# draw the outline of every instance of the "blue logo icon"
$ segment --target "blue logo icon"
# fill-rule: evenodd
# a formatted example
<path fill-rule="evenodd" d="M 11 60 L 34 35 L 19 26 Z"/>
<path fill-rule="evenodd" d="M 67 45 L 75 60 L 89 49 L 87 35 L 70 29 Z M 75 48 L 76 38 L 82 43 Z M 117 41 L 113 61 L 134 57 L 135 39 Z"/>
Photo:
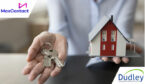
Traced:
<path fill-rule="evenodd" d="M 118 74 L 118 80 L 121 82 L 142 82 L 144 78 L 144 71 L 140 69 L 133 69 L 128 71 L 124 74 Z M 137 72 L 138 73 L 133 73 L 133 72 Z M 139 74 L 139 72 L 140 72 L 140 73 Z"/>

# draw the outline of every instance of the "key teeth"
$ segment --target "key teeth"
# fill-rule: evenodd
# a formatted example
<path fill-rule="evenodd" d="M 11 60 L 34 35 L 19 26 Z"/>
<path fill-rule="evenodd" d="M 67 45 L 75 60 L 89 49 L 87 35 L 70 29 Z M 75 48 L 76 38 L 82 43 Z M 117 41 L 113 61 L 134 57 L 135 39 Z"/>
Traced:
<path fill-rule="evenodd" d="M 59 68 L 63 68 L 65 66 L 61 65 L 63 66 L 58 66 Z"/>
<path fill-rule="evenodd" d="M 63 68 L 64 66 L 65 65 L 61 63 L 58 67 Z"/>
<path fill-rule="evenodd" d="M 61 68 L 65 66 L 64 65 L 58 58 L 58 54 L 56 50 L 53 50 L 53 52 L 49 52 L 49 50 L 45 49 L 44 48 L 41 52 L 42 55 L 43 53 L 44 57 L 44 61 L 43 65 L 46 67 L 51 67 L 51 61 L 54 60 L 56 65 L 57 66 Z M 46 57 L 49 55 L 51 55 L 51 58 Z M 47 51 L 48 51 L 48 52 L 47 53 Z"/>

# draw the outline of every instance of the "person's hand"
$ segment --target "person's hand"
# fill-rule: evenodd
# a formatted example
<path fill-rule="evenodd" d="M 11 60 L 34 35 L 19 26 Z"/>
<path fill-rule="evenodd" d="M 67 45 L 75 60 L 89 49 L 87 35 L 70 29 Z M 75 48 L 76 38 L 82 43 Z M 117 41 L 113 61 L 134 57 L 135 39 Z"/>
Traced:
<path fill-rule="evenodd" d="M 54 47 L 53 49 L 55 49 L 58 53 L 58 57 L 61 61 L 63 64 L 66 58 L 67 52 L 67 42 L 64 36 L 58 34 L 54 34 L 47 32 L 42 32 L 42 33 L 35 37 L 29 49 L 28 50 L 28 55 L 27 59 L 28 63 L 25 67 L 23 71 L 24 76 L 29 74 L 28 80 L 33 81 L 36 77 L 40 75 L 40 76 L 38 80 L 38 84 L 43 84 L 49 77 L 50 76 L 54 77 L 55 76 L 61 71 L 61 68 L 58 67 L 54 64 L 52 64 L 52 66 L 48 68 L 45 68 L 43 65 L 43 57 L 40 51 L 43 45 L 47 42 L 51 43 Z"/>
<path fill-rule="evenodd" d="M 122 60 L 123 63 L 128 63 L 129 62 L 129 58 L 125 57 L 119 58 L 121 57 L 102 57 L 102 60 L 105 61 L 112 61 L 116 64 L 120 64 Z M 141 52 L 142 54 L 142 50 L 139 46 L 135 45 L 135 47 L 135 51 L 140 54 Z M 127 44 L 126 49 L 129 50 L 129 49 L 133 50 L 134 48 L 133 47 L 134 45 L 130 44 Z"/>

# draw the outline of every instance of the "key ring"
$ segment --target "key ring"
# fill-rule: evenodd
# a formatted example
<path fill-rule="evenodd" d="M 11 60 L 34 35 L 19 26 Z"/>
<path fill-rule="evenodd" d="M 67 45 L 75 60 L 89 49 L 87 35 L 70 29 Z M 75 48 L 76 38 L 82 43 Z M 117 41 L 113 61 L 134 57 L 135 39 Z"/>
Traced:
<path fill-rule="evenodd" d="M 48 51 L 47 53 L 48 49 L 42 49 L 41 53 L 44 55 L 47 55 L 48 53 Z"/>
<path fill-rule="evenodd" d="M 51 43 L 50 42 L 46 42 L 45 44 L 44 42 L 43 48 L 42 46 L 41 52 L 43 55 L 47 55 L 47 51 L 50 50 L 52 50 L 53 47 Z"/>

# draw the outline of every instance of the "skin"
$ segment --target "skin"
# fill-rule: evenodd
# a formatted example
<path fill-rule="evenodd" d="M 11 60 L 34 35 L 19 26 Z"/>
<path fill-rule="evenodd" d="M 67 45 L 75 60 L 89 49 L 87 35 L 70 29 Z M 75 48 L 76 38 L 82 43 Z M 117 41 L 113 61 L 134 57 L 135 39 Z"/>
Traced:
<path fill-rule="evenodd" d="M 43 84 L 50 76 L 53 77 L 57 75 L 61 70 L 62 69 L 58 67 L 53 63 L 51 67 L 44 67 L 43 64 L 43 56 L 40 52 L 41 48 L 44 47 L 44 43 L 49 42 L 52 44 L 53 44 L 53 48 L 58 52 L 58 57 L 61 61 L 63 64 L 65 60 L 67 55 L 67 41 L 65 37 L 61 35 L 57 34 L 53 34 L 48 32 L 42 32 L 42 33 L 35 37 L 29 49 L 28 50 L 28 54 L 27 59 L 28 63 L 27 64 L 23 70 L 22 74 L 23 73 L 25 75 L 29 75 L 28 78 L 31 82 L 32 81 L 37 77 L 39 76 L 38 80 L 38 84 Z M 106 57 L 102 57 L 102 60 L 106 61 L 110 61 L 110 60 L 117 64 L 119 64 L 122 60 L 122 62 L 127 63 L 129 62 L 129 59 L 124 57 L 122 58 L 116 57 L 110 58 Z M 136 52 L 141 53 L 142 51 L 142 49 L 140 47 L 136 46 Z M 127 45 L 127 49 L 133 49 L 132 45 L 128 44 Z"/>
<path fill-rule="evenodd" d="M 31 45 L 28 50 L 28 54 L 27 59 L 28 63 L 23 70 L 22 74 L 23 73 L 25 75 L 29 75 L 28 78 L 31 81 L 33 81 L 36 77 L 40 75 L 40 77 L 38 79 L 38 84 L 42 84 L 51 76 L 53 77 L 57 75 L 61 70 L 62 69 L 54 65 L 54 62 L 51 67 L 47 68 L 43 66 L 43 57 L 41 53 L 40 52 L 41 48 L 43 47 L 44 43 L 49 42 L 53 45 L 53 47 L 58 53 L 58 57 L 61 61 L 63 63 L 65 61 L 67 52 L 67 42 L 64 36 L 58 34 L 54 34 L 46 32 L 42 32 L 42 33 L 35 37 Z"/>

